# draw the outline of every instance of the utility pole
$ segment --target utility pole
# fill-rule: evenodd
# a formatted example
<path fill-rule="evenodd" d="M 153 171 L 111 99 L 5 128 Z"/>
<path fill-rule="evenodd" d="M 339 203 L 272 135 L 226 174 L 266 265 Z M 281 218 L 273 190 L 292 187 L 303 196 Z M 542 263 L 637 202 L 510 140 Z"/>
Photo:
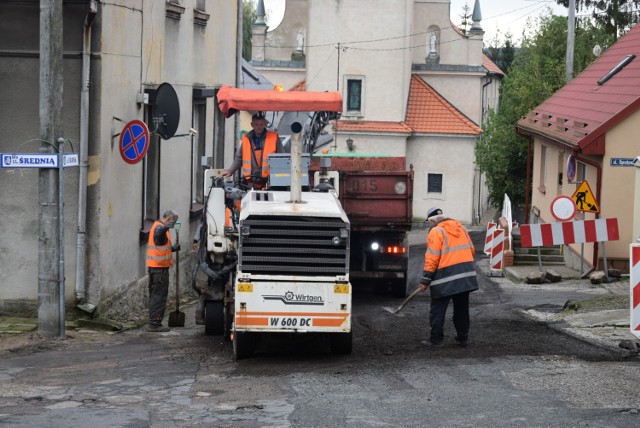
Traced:
<path fill-rule="evenodd" d="M 336 91 L 339 91 L 340 89 L 340 57 L 341 45 L 339 42 L 336 46 L 337 50 L 338 50 L 337 54 L 337 72 L 336 87 Z"/>
<path fill-rule="evenodd" d="M 62 247 L 60 242 L 61 230 L 59 222 L 62 201 L 59 196 L 59 171 L 53 168 L 39 168 L 39 221 L 38 264 L 38 332 L 45 337 L 53 337 L 57 335 L 64 335 L 64 319 L 61 326 L 61 309 L 64 283 L 61 279 L 60 252 Z M 39 152 L 44 153 L 54 153 L 53 148 L 63 149 L 57 139 L 62 136 L 63 74 L 63 0 L 40 0 L 40 63 L 39 84 L 40 88 L 39 103 L 40 138 L 41 142 Z"/>
<path fill-rule="evenodd" d="M 571 80 L 573 76 L 574 50 L 574 41 L 575 19 L 575 0 L 569 0 L 568 13 L 568 26 L 567 39 L 566 62 L 566 66 L 565 79 L 567 83 Z"/>

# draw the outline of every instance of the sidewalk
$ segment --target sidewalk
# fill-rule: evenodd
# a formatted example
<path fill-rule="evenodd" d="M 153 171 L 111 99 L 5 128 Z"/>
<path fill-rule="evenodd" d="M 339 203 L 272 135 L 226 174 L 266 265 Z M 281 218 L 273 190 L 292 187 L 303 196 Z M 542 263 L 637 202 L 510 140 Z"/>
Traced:
<path fill-rule="evenodd" d="M 502 288 L 516 296 L 525 291 L 530 305 L 522 304 L 528 308 L 521 310 L 524 316 L 546 324 L 551 328 L 573 337 L 617 353 L 628 354 L 637 354 L 640 349 L 640 341 L 629 331 L 630 313 L 629 278 L 624 276 L 615 282 L 599 284 L 592 284 L 589 277 L 582 279 L 580 272 L 566 267 L 555 265 L 541 268 L 552 270 L 561 275 L 562 281 L 555 283 L 529 284 L 525 282 L 528 273 L 538 271 L 538 266 L 512 266 L 505 269 L 503 277 L 495 276 L 490 278 Z M 490 277 L 488 257 L 476 263 L 481 270 Z"/>

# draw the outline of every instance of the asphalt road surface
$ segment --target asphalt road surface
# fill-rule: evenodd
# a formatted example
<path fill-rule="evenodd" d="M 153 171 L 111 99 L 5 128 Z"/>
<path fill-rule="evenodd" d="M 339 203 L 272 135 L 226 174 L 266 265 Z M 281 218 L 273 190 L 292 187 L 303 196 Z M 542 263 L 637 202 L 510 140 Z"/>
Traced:
<path fill-rule="evenodd" d="M 637 359 L 622 357 L 561 334 L 520 315 L 521 297 L 517 300 L 482 276 L 480 290 L 471 294 L 471 325 L 470 347 L 460 348 L 453 341 L 454 331 L 449 318 L 446 332 L 446 347 L 433 349 L 420 344 L 427 334 L 428 293 L 421 294 L 404 309 L 402 317 L 389 314 L 381 307 L 398 305 L 402 300 L 379 295 L 364 287 L 354 290 L 354 354 L 336 357 L 329 352 L 327 341 L 308 336 L 294 337 L 284 336 L 270 337 L 260 343 L 255 357 L 235 362 L 229 341 L 204 335 L 204 328 L 193 324 L 193 307 L 186 308 L 187 326 L 167 333 L 148 333 L 142 330 L 110 335 L 102 333 L 72 340 L 44 342 L 0 355 L 0 425 L 11 427 L 148 427 L 205 426 L 253 427 L 422 426 L 607 426 L 628 427 L 640 425 L 640 372 Z M 411 261 L 412 283 L 417 285 L 425 247 L 412 247 Z"/>

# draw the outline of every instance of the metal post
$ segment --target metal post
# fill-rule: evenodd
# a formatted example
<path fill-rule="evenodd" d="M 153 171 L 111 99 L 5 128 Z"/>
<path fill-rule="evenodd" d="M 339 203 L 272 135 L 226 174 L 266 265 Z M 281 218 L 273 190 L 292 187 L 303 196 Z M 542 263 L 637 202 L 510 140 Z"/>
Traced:
<path fill-rule="evenodd" d="M 60 333 L 59 323 L 58 291 L 61 286 L 59 266 L 60 249 L 59 234 L 59 206 L 62 202 L 58 194 L 58 173 L 52 168 L 40 168 L 39 173 L 39 232 L 38 255 L 38 332 L 45 337 L 53 337 Z M 52 153 L 51 148 L 56 146 L 56 139 L 62 134 L 63 120 L 63 0 L 40 0 L 40 41 L 39 104 L 40 138 L 43 142 L 40 147 L 41 153 Z"/>
<path fill-rule="evenodd" d="M 607 259 L 606 255 L 605 242 L 602 242 L 602 250 L 604 269 L 605 275 L 605 279 L 607 283 L 610 281 L 608 271 L 608 266 Z"/>
<path fill-rule="evenodd" d="M 569 0 L 568 11 L 568 26 L 567 39 L 566 62 L 566 67 L 565 76 L 566 82 L 572 81 L 573 74 L 574 52 L 574 40 L 575 18 L 575 0 Z"/>
<path fill-rule="evenodd" d="M 290 146 L 291 156 L 290 160 L 291 164 L 291 173 L 290 194 L 292 203 L 297 203 L 301 202 L 301 182 L 302 148 L 301 135 L 302 127 L 299 122 L 294 122 L 291 126 L 292 133 Z"/>
<path fill-rule="evenodd" d="M 58 195 L 59 221 L 59 284 L 58 290 L 59 306 L 59 337 L 65 338 L 65 276 L 64 243 L 64 138 L 58 138 L 58 151 L 59 191 Z"/>
<path fill-rule="evenodd" d="M 539 271 L 541 272 L 544 270 L 542 269 L 541 254 L 540 247 L 537 247 L 537 255 Z"/>

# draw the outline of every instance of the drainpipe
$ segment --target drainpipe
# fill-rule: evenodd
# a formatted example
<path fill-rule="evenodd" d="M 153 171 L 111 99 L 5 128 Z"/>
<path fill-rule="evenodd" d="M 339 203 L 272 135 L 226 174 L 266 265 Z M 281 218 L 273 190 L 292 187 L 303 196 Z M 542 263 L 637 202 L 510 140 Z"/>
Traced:
<path fill-rule="evenodd" d="M 86 294 L 85 274 L 86 254 L 86 216 L 87 194 L 88 156 L 89 106 L 90 96 L 89 92 L 90 80 L 91 26 L 97 13 L 97 1 L 90 0 L 88 4 L 89 8 L 83 26 L 82 80 L 81 85 L 80 126 L 80 144 L 79 177 L 78 216 L 77 245 L 76 280 L 76 299 L 83 300 Z"/>
<path fill-rule="evenodd" d="M 486 77 L 489 79 L 486 83 L 484 83 L 481 89 L 481 120 L 481 126 L 483 125 L 485 121 L 485 117 L 484 113 L 485 109 L 485 97 L 486 87 L 493 83 L 491 76 L 492 77 L 493 73 L 487 73 Z"/>
<path fill-rule="evenodd" d="M 485 117 L 484 113 L 485 109 L 485 99 L 486 87 L 493 83 L 492 77 L 493 73 L 488 72 L 486 75 L 488 81 L 482 85 L 481 92 L 481 112 L 480 123 L 481 129 L 485 122 Z M 480 168 L 478 168 L 478 189 L 477 212 L 478 223 L 479 225 L 483 215 L 482 210 L 482 203 L 481 198 L 482 190 L 482 172 Z"/>
<path fill-rule="evenodd" d="M 574 152 L 574 156 L 577 162 L 578 161 L 595 167 L 597 172 L 597 182 L 596 193 L 599 197 L 601 195 L 601 191 L 602 183 L 601 185 L 602 177 L 602 166 L 594 162 L 584 158 L 580 157 L 577 152 Z M 597 269 L 598 251 L 598 242 L 594 242 L 594 249 L 592 263 L 593 269 Z M 596 213 L 596 218 L 600 217 L 600 213 Z M 597 201 L 599 205 L 599 201 Z"/>
<path fill-rule="evenodd" d="M 529 224 L 529 212 L 530 206 L 529 195 L 531 187 L 531 175 L 532 153 L 532 137 L 527 138 L 527 150 L 526 173 L 526 181 L 525 204 L 525 224 Z"/>

